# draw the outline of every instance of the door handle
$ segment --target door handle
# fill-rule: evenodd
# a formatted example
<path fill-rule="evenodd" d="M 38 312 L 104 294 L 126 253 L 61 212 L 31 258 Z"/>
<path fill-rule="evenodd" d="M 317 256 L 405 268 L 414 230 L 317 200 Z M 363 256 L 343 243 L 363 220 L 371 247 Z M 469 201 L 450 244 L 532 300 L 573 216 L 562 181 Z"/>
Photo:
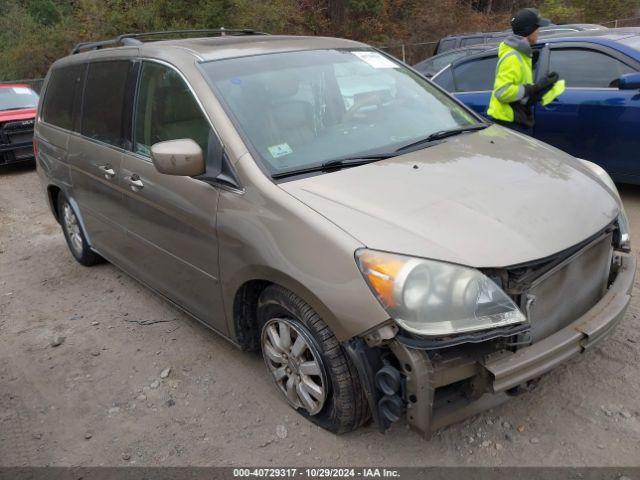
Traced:
<path fill-rule="evenodd" d="M 132 191 L 137 192 L 142 189 L 144 185 L 140 178 L 137 174 L 132 174 L 132 175 L 125 178 L 130 187 Z"/>
<path fill-rule="evenodd" d="M 554 98 L 551 102 L 544 106 L 543 107 L 545 110 L 550 111 L 555 111 L 562 103 L 558 98 Z"/>
<path fill-rule="evenodd" d="M 105 178 L 105 179 L 109 180 L 114 177 L 116 173 L 114 169 L 109 165 L 105 165 L 103 166 L 99 166 L 98 168 L 103 174 Z"/>

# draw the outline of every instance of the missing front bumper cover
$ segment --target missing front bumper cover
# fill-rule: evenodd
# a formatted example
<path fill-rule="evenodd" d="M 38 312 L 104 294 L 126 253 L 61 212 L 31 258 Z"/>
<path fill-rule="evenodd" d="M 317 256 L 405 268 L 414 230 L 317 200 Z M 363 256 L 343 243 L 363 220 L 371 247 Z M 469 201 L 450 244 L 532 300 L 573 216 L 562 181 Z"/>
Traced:
<path fill-rule="evenodd" d="M 407 344 L 402 336 L 391 339 L 387 345 L 396 358 L 406 379 L 405 401 L 409 426 L 428 439 L 435 430 L 497 405 L 508 399 L 506 391 L 540 376 L 605 338 L 623 318 L 630 300 L 630 294 L 635 277 L 636 260 L 633 255 L 621 253 L 621 265 L 616 278 L 605 294 L 590 310 L 573 322 L 554 334 L 516 352 L 502 351 L 482 359 L 457 359 L 451 362 L 432 362 L 426 351 Z M 456 382 L 466 381 L 477 377 L 485 381 L 487 394 L 462 403 L 446 402 L 440 408 L 436 407 L 436 390 Z M 368 383 L 366 390 L 373 411 L 377 413 L 377 402 L 380 397 L 373 379 L 378 367 L 370 365 L 366 355 L 350 347 L 358 343 L 362 349 L 371 350 L 362 340 L 356 339 L 347 343 L 347 349 L 355 360 L 364 383 Z M 374 420 L 380 421 L 379 416 L 374 413 Z"/>

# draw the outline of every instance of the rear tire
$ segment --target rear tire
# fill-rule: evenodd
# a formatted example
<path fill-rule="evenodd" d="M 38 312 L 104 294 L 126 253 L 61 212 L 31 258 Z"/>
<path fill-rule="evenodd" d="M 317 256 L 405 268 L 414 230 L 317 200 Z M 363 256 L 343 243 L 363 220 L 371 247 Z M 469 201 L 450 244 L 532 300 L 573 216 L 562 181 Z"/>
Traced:
<path fill-rule="evenodd" d="M 258 302 L 257 314 L 261 333 L 261 346 L 264 359 L 275 383 L 292 407 L 309 420 L 325 429 L 335 433 L 342 433 L 354 430 L 364 424 L 370 415 L 367 401 L 356 369 L 329 328 L 314 310 L 295 294 L 274 284 L 263 291 Z M 297 359 L 295 344 L 300 336 L 299 344 L 304 343 L 301 358 Z M 288 391 L 287 385 L 296 385 Z"/>
<path fill-rule="evenodd" d="M 104 259 L 90 248 L 78 219 L 76 212 L 63 194 L 59 194 L 57 201 L 57 209 L 60 223 L 69 249 L 76 260 L 81 264 L 85 266 L 91 266 L 105 261 Z"/>

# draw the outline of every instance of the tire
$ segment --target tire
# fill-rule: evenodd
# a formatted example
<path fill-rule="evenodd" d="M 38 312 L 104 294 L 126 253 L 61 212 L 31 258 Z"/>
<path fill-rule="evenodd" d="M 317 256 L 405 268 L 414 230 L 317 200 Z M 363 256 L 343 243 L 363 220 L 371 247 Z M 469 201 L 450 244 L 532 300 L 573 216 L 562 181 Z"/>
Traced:
<path fill-rule="evenodd" d="M 81 265 L 88 266 L 92 266 L 105 260 L 90 248 L 79 222 L 76 212 L 63 194 L 59 194 L 57 201 L 57 209 L 59 218 L 59 222 L 63 231 L 68 247 L 74 257 Z"/>
<path fill-rule="evenodd" d="M 334 433 L 345 433 L 356 429 L 365 423 L 370 415 L 367 400 L 355 367 L 332 332 L 316 312 L 301 299 L 291 292 L 277 285 L 271 285 L 264 290 L 258 301 L 257 314 L 261 335 L 260 342 L 264 360 L 275 384 L 292 407 L 312 422 Z M 300 355 L 304 358 L 296 360 L 295 349 L 299 336 L 307 345 Z M 295 385 L 296 396 L 289 389 L 290 381 Z M 313 402 L 304 401 L 308 391 Z M 318 400 L 318 393 L 322 390 L 324 394 Z"/>

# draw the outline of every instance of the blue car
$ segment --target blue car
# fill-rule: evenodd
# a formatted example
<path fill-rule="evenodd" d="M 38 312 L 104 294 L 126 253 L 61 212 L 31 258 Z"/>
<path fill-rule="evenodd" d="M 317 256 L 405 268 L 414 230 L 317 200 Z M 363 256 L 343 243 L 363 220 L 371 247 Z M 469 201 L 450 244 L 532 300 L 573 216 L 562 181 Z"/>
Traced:
<path fill-rule="evenodd" d="M 572 34 L 549 38 L 534 47 L 535 77 L 539 78 L 555 70 L 566 82 L 567 90 L 548 106 L 536 105 L 533 136 L 570 154 L 599 164 L 618 182 L 640 184 L 640 28 L 634 28 Z M 497 57 L 497 48 L 458 60 L 434 76 L 432 80 L 450 92 L 478 113 L 486 115 L 494 79 Z"/>

